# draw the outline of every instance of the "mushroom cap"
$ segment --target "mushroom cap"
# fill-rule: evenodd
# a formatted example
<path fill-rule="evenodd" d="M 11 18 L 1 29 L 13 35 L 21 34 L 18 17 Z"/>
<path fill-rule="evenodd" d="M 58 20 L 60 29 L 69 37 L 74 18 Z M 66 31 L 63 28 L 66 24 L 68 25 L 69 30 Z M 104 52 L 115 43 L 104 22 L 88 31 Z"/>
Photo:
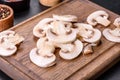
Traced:
<path fill-rule="evenodd" d="M 87 22 L 92 25 L 94 26 L 98 24 L 96 23 L 99 23 L 105 26 L 108 26 L 110 23 L 110 21 L 106 19 L 109 17 L 108 13 L 106 13 L 106 12 L 102 10 L 97 10 L 99 11 L 96 11 L 90 14 L 87 18 Z"/>
<path fill-rule="evenodd" d="M 5 43 L 0 44 L 0 56 L 11 56 L 12 55 L 17 51 L 17 47 L 11 43 L 7 42 L 3 42 Z"/>
<path fill-rule="evenodd" d="M 39 26 L 35 26 L 33 30 L 33 35 L 39 38 L 42 37 L 46 36 L 45 35 L 45 31 L 39 28 Z"/>
<path fill-rule="evenodd" d="M 69 22 L 77 22 L 78 18 L 74 15 L 59 15 L 53 14 L 53 18 L 57 20 Z"/>
<path fill-rule="evenodd" d="M 116 36 L 113 34 L 109 32 L 113 30 L 107 28 L 103 30 L 103 36 L 108 40 L 113 42 L 117 42 L 120 43 L 120 36 Z M 117 35 L 120 35 L 120 31 L 119 29 L 119 34 Z"/>
<path fill-rule="evenodd" d="M 47 57 L 41 56 L 38 54 L 37 53 L 37 48 L 33 48 L 35 49 L 32 49 L 29 55 L 30 56 L 30 60 L 35 64 L 40 67 L 49 67 L 55 64 L 56 56 L 52 54 L 51 53 L 51 57 Z"/>
<path fill-rule="evenodd" d="M 71 42 L 75 40 L 77 35 L 75 30 L 72 30 L 70 34 L 62 35 L 57 35 L 53 33 L 51 29 L 48 29 L 47 32 L 47 37 L 50 41 L 58 43 L 67 43 Z"/>
<path fill-rule="evenodd" d="M 37 37 L 44 37 L 46 33 L 45 32 L 49 27 L 53 27 L 49 25 L 51 24 L 50 23 L 55 19 L 51 18 L 45 18 L 41 20 L 33 29 L 33 35 Z"/>
<path fill-rule="evenodd" d="M 71 50 L 70 52 L 69 47 L 67 52 L 62 51 L 65 49 L 61 49 L 59 53 L 60 57 L 64 58 L 62 59 L 70 60 L 75 58 L 79 56 L 82 51 L 83 47 L 83 43 L 79 40 L 76 40 L 73 45 L 74 45 Z M 68 47 L 67 45 L 66 47 Z M 66 45 L 66 44 L 65 43 L 65 45 Z"/>

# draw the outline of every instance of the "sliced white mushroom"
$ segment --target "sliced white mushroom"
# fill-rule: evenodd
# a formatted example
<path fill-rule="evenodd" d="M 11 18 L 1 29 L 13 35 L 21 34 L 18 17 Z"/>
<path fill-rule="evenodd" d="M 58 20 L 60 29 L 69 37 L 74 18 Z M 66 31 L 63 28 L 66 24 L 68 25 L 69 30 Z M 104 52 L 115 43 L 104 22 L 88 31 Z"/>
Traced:
<path fill-rule="evenodd" d="M 88 38 L 84 38 L 83 37 L 84 41 L 91 43 L 98 43 L 100 41 L 101 37 L 101 32 L 97 29 L 93 29 L 93 32 L 91 37 Z"/>
<path fill-rule="evenodd" d="M 16 45 L 17 45 L 23 41 L 25 39 L 23 37 L 15 33 L 15 31 L 7 30 L 8 31 L 4 31 L 0 33 L 0 55 L 3 56 L 9 56 L 13 54 L 17 51 L 17 49 Z"/>
<path fill-rule="evenodd" d="M 19 44 L 20 43 L 24 40 L 24 37 L 23 37 L 18 34 L 14 32 L 16 31 L 6 30 L 8 31 L 4 31 L 0 33 L 0 37 L 3 38 L 4 38 L 5 41 L 9 41 L 9 42 L 14 44 L 15 45 Z"/>
<path fill-rule="evenodd" d="M 54 19 L 52 18 L 45 18 L 41 20 L 33 29 L 33 35 L 40 38 L 40 37 L 44 37 L 46 35 L 46 31 L 49 27 L 53 27 L 49 25 L 51 24 L 49 23 L 53 22 Z"/>
<path fill-rule="evenodd" d="M 111 29 L 107 28 L 103 30 L 103 34 L 106 39 L 113 42 L 117 42 L 120 43 L 120 17 L 115 19 L 113 24 L 117 27 L 115 29 Z"/>
<path fill-rule="evenodd" d="M 30 56 L 30 60 L 35 64 L 40 67 L 49 67 L 54 65 L 55 64 L 56 56 L 55 55 L 50 53 L 48 55 L 48 53 L 45 55 L 41 55 L 41 52 L 40 54 L 37 48 L 33 48 L 35 49 L 32 49 L 29 55 Z M 44 54 L 44 53 L 43 52 L 43 54 Z"/>
<path fill-rule="evenodd" d="M 14 54 L 15 54 L 16 50 L 17 52 L 17 47 L 13 44 L 7 41 L 4 42 L 4 40 L 0 39 L 0 56 L 10 56 Z"/>
<path fill-rule="evenodd" d="M 30 58 L 32 62 L 40 67 L 47 67 L 51 66 L 55 64 L 56 56 L 54 54 L 55 49 L 54 45 L 51 45 L 53 44 L 46 39 L 48 38 L 40 38 L 37 42 L 37 48 L 32 49 L 30 53 Z"/>
<path fill-rule="evenodd" d="M 103 30 L 103 34 L 106 39 L 113 42 L 117 42 L 120 43 L 120 28 L 116 28 L 113 30 L 107 28 Z"/>
<path fill-rule="evenodd" d="M 72 43 L 68 44 L 64 44 L 60 46 L 61 48 L 60 52 L 59 53 L 60 57 L 64 59 L 69 60 L 73 59 L 79 56 L 82 51 L 83 47 L 83 43 L 79 40 L 77 40 Z"/>
<path fill-rule="evenodd" d="M 82 36 L 83 40 L 90 43 L 97 43 L 101 38 L 101 31 L 99 31 L 99 30 L 92 27 L 91 25 L 82 23 L 76 23 L 73 25 L 77 26 L 79 31 L 78 30 L 78 35 L 81 36 Z"/>
<path fill-rule="evenodd" d="M 53 18 L 57 20 L 70 22 L 77 22 L 78 19 L 77 16 L 73 15 L 59 15 L 53 14 Z"/>
<path fill-rule="evenodd" d="M 62 21 L 56 21 L 54 25 L 54 28 L 51 28 L 47 30 L 46 34 L 48 39 L 53 42 L 60 43 L 66 43 L 74 41 L 76 38 L 76 31 L 72 29 L 67 30 L 65 26 Z"/>
<path fill-rule="evenodd" d="M 115 19 L 113 24 L 117 27 L 120 28 L 120 17 Z"/>
<path fill-rule="evenodd" d="M 102 10 L 97 10 L 99 11 L 96 11 L 90 14 L 87 18 L 87 22 L 90 24 L 94 26 L 98 24 L 100 24 L 104 26 L 107 26 L 111 23 L 108 19 L 109 16 L 108 13 Z"/>

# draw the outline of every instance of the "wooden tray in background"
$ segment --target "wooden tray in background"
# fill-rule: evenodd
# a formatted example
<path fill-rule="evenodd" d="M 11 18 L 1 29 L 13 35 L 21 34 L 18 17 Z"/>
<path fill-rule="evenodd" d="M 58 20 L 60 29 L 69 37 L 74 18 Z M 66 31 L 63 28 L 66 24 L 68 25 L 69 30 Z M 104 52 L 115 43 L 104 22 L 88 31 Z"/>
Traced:
<path fill-rule="evenodd" d="M 52 17 L 52 14 L 70 14 L 75 15 L 79 18 L 79 22 L 85 22 L 88 15 L 93 12 L 97 10 L 104 10 L 108 12 L 110 16 L 109 20 L 110 19 L 113 22 L 116 17 L 118 17 L 118 15 L 114 14 L 114 13 L 95 4 L 87 0 L 67 0 L 56 6 L 27 20 L 13 27 L 12 30 L 14 30 L 21 35 L 25 37 L 25 41 L 21 44 L 16 54 L 12 56 L 8 57 L 0 57 L 0 69 L 10 76 L 11 77 L 16 80 L 42 80 L 40 79 L 47 80 L 65 80 L 63 79 L 70 80 L 82 80 L 93 79 L 99 75 L 120 59 L 120 44 L 109 42 L 111 41 L 107 41 L 103 36 L 102 39 L 102 44 L 98 47 L 94 48 L 95 52 L 91 55 L 89 55 L 85 56 L 81 55 L 77 58 L 73 60 L 69 61 L 68 61 L 61 59 L 57 53 L 56 51 L 57 59 L 57 65 L 54 66 L 49 68 L 41 68 L 35 65 L 31 62 L 29 58 L 29 54 L 30 50 L 36 46 L 36 41 L 32 33 L 33 27 L 42 19 L 48 17 Z M 103 29 L 100 24 L 96 27 L 98 28 L 102 31 Z M 110 27 L 114 27 L 111 23 Z"/>

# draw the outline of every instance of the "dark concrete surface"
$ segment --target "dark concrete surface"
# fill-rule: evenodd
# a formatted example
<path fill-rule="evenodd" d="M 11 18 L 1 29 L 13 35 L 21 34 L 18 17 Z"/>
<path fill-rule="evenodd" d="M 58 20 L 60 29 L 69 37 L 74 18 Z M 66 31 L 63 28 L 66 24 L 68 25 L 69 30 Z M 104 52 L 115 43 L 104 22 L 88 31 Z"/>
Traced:
<path fill-rule="evenodd" d="M 33 16 L 37 14 L 42 11 L 46 10 L 48 7 L 41 6 L 38 1 L 40 0 L 31 0 L 30 4 L 30 8 L 27 10 L 22 12 L 16 13 L 15 14 L 14 25 L 15 25 Z M 95 80 L 120 80 L 120 62 L 119 62 L 116 64 L 104 73 L 99 77 Z M 91 0 L 91 1 L 96 3 L 114 12 L 120 15 L 120 0 Z M 11 78 L 6 75 L 6 74 L 1 71 L 0 72 L 0 80 L 13 80 Z"/>

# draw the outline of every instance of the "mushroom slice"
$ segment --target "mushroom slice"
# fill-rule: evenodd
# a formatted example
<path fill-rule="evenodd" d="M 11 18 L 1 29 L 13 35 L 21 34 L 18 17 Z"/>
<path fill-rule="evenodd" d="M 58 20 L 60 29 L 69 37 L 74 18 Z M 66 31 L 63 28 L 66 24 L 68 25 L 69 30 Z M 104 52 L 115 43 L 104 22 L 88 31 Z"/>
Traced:
<path fill-rule="evenodd" d="M 103 32 L 104 37 L 108 40 L 113 42 L 117 42 L 120 43 L 120 28 L 116 28 L 113 30 L 106 28 L 108 29 L 104 29 Z"/>
<path fill-rule="evenodd" d="M 120 28 L 120 17 L 118 18 L 116 18 L 113 24 L 117 27 Z"/>
<path fill-rule="evenodd" d="M 0 56 L 10 56 L 14 54 L 17 50 L 17 47 L 13 44 L 9 42 L 2 42 L 0 45 Z"/>
<path fill-rule="evenodd" d="M 57 15 L 53 14 L 53 18 L 57 20 L 69 22 L 77 22 L 78 18 L 74 15 Z"/>
<path fill-rule="evenodd" d="M 85 38 L 82 39 L 85 41 L 91 43 L 96 43 L 100 41 L 101 37 L 101 32 L 97 29 L 93 29 L 93 31 L 91 37 Z"/>
<path fill-rule="evenodd" d="M 62 59 L 70 60 L 75 58 L 79 56 L 82 51 L 83 47 L 83 43 L 79 40 L 77 40 L 73 43 L 69 44 L 63 44 L 61 47 L 61 49 L 59 53 L 60 57 L 64 58 Z"/>
<path fill-rule="evenodd" d="M 75 23 L 74 25 L 78 27 L 78 35 L 82 37 L 84 41 L 91 43 L 95 43 L 99 41 L 101 37 L 101 33 L 98 29 L 94 29 L 91 25 L 82 23 Z"/>
<path fill-rule="evenodd" d="M 71 28 L 67 29 L 63 21 L 55 21 L 54 24 L 54 28 L 52 28 L 48 29 L 46 33 L 48 40 L 53 41 L 51 42 L 62 43 L 68 43 L 74 41 L 76 38 L 76 31 L 72 29 Z"/>
<path fill-rule="evenodd" d="M 14 32 L 16 31 L 6 30 L 8 31 L 4 31 L 0 33 L 0 55 L 3 56 L 9 56 L 13 54 L 17 51 L 17 49 L 16 45 L 17 45 L 24 40 L 24 38 L 16 33 Z"/>
<path fill-rule="evenodd" d="M 52 18 L 46 18 L 42 20 L 33 28 L 33 35 L 40 38 L 40 37 L 44 37 L 46 34 L 45 30 L 46 31 L 49 27 L 51 27 L 53 26 L 50 26 L 51 22 L 53 22 L 54 19 Z"/>
<path fill-rule="evenodd" d="M 37 42 L 37 48 L 32 49 L 30 53 L 30 58 L 32 62 L 40 67 L 47 67 L 51 66 L 55 64 L 56 56 L 54 54 L 55 49 L 54 45 L 51 45 L 53 44 L 49 42 L 47 38 L 40 38 Z"/>
<path fill-rule="evenodd" d="M 36 48 L 32 49 L 29 55 L 30 56 L 30 60 L 35 64 L 40 67 L 49 67 L 54 65 L 55 64 L 56 56 L 55 55 L 50 53 L 46 55 L 44 55 L 44 56 L 39 53 L 38 54 L 38 50 L 39 49 Z"/>
<path fill-rule="evenodd" d="M 107 26 L 111 23 L 108 19 L 109 16 L 108 13 L 104 12 L 106 11 L 99 10 L 97 11 L 96 11 L 90 14 L 87 18 L 87 22 L 92 25 L 94 26 L 98 24 L 100 24 L 104 26 Z"/>

